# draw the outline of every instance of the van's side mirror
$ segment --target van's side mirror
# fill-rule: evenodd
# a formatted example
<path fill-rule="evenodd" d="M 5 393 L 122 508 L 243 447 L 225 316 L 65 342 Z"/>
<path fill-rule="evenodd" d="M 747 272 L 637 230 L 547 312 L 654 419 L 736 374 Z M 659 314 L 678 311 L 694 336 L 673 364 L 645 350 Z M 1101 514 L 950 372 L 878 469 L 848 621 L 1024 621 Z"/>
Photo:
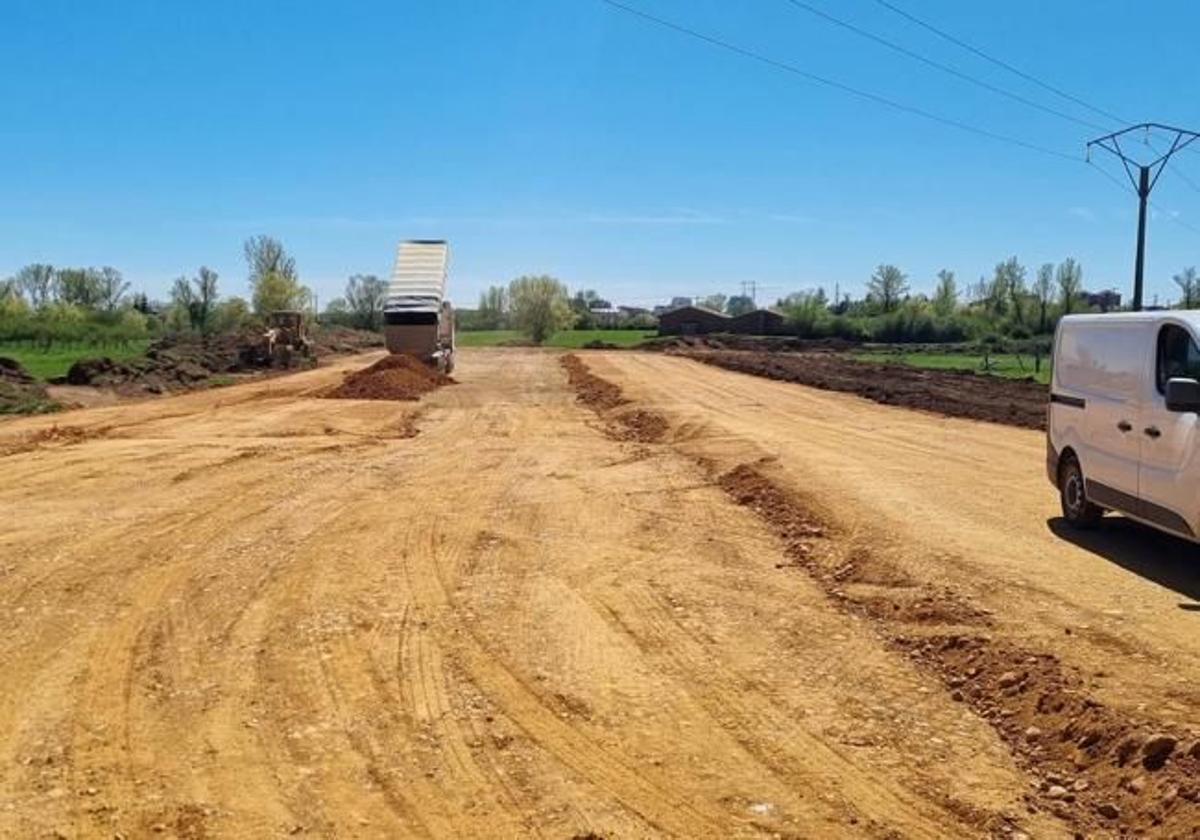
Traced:
<path fill-rule="evenodd" d="M 1165 394 L 1167 410 L 1174 412 L 1200 412 L 1200 382 L 1194 379 L 1186 378 L 1172 378 L 1167 381 Z"/>

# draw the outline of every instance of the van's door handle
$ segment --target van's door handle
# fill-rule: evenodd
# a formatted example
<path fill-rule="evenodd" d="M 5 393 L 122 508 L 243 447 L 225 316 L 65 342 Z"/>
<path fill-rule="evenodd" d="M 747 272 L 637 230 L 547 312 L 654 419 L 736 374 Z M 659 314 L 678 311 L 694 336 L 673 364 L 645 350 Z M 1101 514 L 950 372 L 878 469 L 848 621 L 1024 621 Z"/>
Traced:
<path fill-rule="evenodd" d="M 1161 431 L 1157 427 L 1151 426 L 1144 429 L 1144 433 L 1148 436 L 1154 439 L 1161 437 Z"/>
<path fill-rule="evenodd" d="M 1133 427 L 1131 423 L 1127 421 L 1123 420 L 1117 424 L 1117 427 L 1121 432 L 1126 433 L 1132 431 Z"/>

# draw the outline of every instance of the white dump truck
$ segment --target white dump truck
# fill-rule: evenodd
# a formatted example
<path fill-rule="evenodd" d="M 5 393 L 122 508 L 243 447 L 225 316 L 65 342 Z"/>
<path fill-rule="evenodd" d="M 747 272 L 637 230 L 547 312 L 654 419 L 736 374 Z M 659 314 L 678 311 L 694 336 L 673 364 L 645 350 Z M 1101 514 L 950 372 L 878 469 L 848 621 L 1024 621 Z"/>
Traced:
<path fill-rule="evenodd" d="M 445 297 L 449 255 L 448 242 L 440 240 L 406 240 L 399 244 L 383 310 L 385 340 L 389 353 L 413 356 L 445 373 L 452 372 L 454 365 L 454 314 L 452 305 Z"/>

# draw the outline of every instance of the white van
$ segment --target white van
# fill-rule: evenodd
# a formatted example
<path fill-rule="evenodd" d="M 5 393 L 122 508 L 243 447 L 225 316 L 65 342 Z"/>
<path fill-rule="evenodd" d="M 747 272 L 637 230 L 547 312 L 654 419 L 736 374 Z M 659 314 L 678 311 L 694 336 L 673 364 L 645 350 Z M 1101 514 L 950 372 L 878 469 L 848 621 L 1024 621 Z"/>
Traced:
<path fill-rule="evenodd" d="M 1047 466 L 1050 479 L 1059 490 L 1065 519 L 1079 528 L 1094 526 L 1106 510 L 1117 511 L 1156 528 L 1197 541 L 1200 530 L 1200 441 L 1197 430 L 1200 400 L 1200 312 L 1168 311 L 1063 317 L 1056 331 L 1048 422 Z"/>

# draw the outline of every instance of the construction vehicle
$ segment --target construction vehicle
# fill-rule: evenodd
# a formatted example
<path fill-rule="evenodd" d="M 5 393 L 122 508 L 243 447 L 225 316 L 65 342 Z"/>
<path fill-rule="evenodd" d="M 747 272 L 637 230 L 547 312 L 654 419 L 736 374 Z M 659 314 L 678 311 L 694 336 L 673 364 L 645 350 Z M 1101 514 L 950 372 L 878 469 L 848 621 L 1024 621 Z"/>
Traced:
<path fill-rule="evenodd" d="M 445 297 L 449 252 L 448 243 L 442 240 L 407 240 L 398 244 L 394 266 L 383 308 L 384 332 L 387 349 L 393 354 L 413 356 L 444 373 L 453 371 L 455 346 L 453 306 Z"/>
<path fill-rule="evenodd" d="M 277 310 L 269 313 L 267 317 L 267 328 L 257 349 L 259 357 L 257 361 L 260 366 L 287 368 L 292 367 L 297 356 L 307 360 L 312 358 L 312 343 L 308 336 L 303 312 L 296 310 Z"/>

